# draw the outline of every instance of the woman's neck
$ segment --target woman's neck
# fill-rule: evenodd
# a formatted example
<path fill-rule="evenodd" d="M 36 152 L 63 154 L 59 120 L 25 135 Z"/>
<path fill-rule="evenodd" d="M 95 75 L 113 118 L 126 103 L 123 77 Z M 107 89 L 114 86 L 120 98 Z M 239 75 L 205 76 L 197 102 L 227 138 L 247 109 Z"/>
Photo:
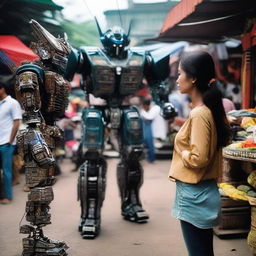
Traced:
<path fill-rule="evenodd" d="M 190 95 L 191 100 L 192 108 L 204 105 L 203 101 L 202 96 L 198 91 L 192 91 Z"/>

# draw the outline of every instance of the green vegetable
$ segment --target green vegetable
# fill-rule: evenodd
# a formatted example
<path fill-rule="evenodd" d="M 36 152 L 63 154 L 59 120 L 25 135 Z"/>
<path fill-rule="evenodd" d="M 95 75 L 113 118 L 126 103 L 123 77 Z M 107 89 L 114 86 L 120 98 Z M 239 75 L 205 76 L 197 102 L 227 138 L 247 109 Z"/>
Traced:
<path fill-rule="evenodd" d="M 240 191 L 242 191 L 247 193 L 248 191 L 252 190 L 252 187 L 245 185 L 240 185 L 236 188 Z"/>

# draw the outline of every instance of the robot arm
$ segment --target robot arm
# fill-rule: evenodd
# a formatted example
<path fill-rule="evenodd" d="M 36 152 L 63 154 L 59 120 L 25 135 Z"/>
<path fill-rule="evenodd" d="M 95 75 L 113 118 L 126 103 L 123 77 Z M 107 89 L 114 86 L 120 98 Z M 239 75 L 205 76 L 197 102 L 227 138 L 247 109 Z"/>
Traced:
<path fill-rule="evenodd" d="M 66 71 L 65 75 L 64 75 L 67 80 L 71 81 L 76 73 L 82 74 L 83 78 L 85 79 L 90 73 L 90 63 L 88 59 L 88 57 L 86 53 L 83 49 L 80 49 L 78 50 L 72 47 L 71 50 L 70 54 L 68 56 L 68 62 Z"/>
<path fill-rule="evenodd" d="M 84 61 L 83 54 L 79 51 L 76 49 L 72 47 L 71 50 L 70 54 L 68 56 L 68 61 L 65 76 L 66 79 L 70 81 L 72 80 L 76 72 L 77 73 L 81 73 Z"/>
<path fill-rule="evenodd" d="M 163 56 L 153 56 L 156 58 L 153 58 L 152 54 L 148 52 L 146 55 L 146 61 L 145 65 L 144 72 L 146 78 L 151 91 L 152 97 L 156 104 L 159 105 L 162 110 L 161 115 L 162 115 L 164 119 L 168 120 L 177 116 L 177 112 L 172 104 L 167 102 L 165 98 L 167 87 L 168 86 L 164 81 L 168 77 L 169 73 L 169 54 L 167 54 Z"/>
<path fill-rule="evenodd" d="M 71 51 L 68 57 L 68 62 L 66 71 L 65 76 L 66 79 L 70 81 L 74 78 L 75 73 L 83 74 L 82 75 L 82 81 L 80 85 L 81 87 L 85 92 L 85 97 L 89 102 L 89 94 L 91 90 L 88 82 L 90 71 L 90 63 L 87 56 L 86 52 L 82 49 L 78 50 L 74 48 L 71 48 Z"/>
<path fill-rule="evenodd" d="M 42 86 L 44 78 L 44 73 L 41 67 L 33 64 L 28 64 L 20 67 L 16 72 L 17 76 L 15 90 L 17 98 L 25 112 L 23 115 L 24 120 L 31 128 L 27 130 L 27 132 L 18 135 L 18 143 L 23 146 L 23 152 L 27 155 L 29 150 L 33 158 L 38 164 L 41 167 L 47 168 L 53 165 L 54 161 L 53 157 L 51 153 L 48 149 L 44 139 L 40 131 L 36 129 L 32 129 L 32 127 L 36 127 L 41 121 L 40 109 L 42 104 L 41 101 L 41 96 L 43 88 Z"/>
<path fill-rule="evenodd" d="M 146 52 L 146 61 L 144 71 L 145 76 L 149 84 L 155 84 L 165 80 L 169 75 L 170 70 L 169 69 L 169 53 L 167 53 L 164 55 L 158 55 L 155 53 Z"/>

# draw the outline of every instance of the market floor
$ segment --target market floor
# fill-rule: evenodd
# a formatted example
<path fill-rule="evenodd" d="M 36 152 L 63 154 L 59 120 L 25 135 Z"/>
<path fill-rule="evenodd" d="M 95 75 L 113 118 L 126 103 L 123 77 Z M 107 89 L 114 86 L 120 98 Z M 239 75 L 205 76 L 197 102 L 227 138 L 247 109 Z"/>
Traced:
<path fill-rule="evenodd" d="M 171 205 L 175 194 L 175 185 L 167 179 L 168 170 L 170 165 L 170 160 L 159 160 L 153 164 L 143 162 L 145 176 L 144 177 L 144 184 L 141 190 L 141 197 L 144 208 L 150 213 L 150 221 L 146 224 L 137 224 L 128 222 L 123 220 L 120 214 L 120 202 L 116 180 L 116 165 L 119 159 L 108 159 L 108 168 L 106 197 L 102 211 L 102 223 L 100 236 L 93 240 L 83 240 L 77 230 L 80 212 L 79 204 L 76 200 L 76 190 L 78 173 L 69 171 L 74 167 L 69 160 L 64 160 L 61 166 L 62 172 L 53 188 L 54 189 L 55 199 L 51 204 L 52 224 L 44 228 L 45 234 L 49 237 L 55 239 L 64 240 L 70 248 L 68 254 L 74 256 L 187 256 L 184 246 L 178 220 L 171 217 L 170 212 Z M 22 239 L 25 235 L 19 234 L 19 224 L 24 213 L 27 194 L 22 191 L 22 184 L 14 186 L 14 201 L 9 205 L 0 205 L 0 256 L 20 256 L 22 251 Z M 228 239 L 222 240 L 215 236 L 214 240 L 215 256 L 251 256 L 250 251 L 246 243 L 246 239 Z M 28 224 L 24 217 L 21 224 Z M 24 181 L 24 174 L 22 178 Z"/>

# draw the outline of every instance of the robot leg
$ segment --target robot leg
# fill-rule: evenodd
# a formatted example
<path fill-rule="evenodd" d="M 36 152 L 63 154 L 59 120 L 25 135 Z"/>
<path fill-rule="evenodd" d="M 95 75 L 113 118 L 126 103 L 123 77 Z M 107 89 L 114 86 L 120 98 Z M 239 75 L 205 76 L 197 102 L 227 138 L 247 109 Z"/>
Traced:
<path fill-rule="evenodd" d="M 78 199 L 80 200 L 81 208 L 81 219 L 79 227 L 80 232 L 82 237 L 86 239 L 94 238 L 98 235 L 100 230 L 101 214 L 101 208 L 105 197 L 106 177 L 106 161 L 102 158 L 91 160 L 86 160 L 84 164 L 80 168 L 80 174 L 78 182 Z"/>
<path fill-rule="evenodd" d="M 24 225 L 20 227 L 20 233 L 25 234 L 29 235 L 28 236 L 27 238 L 23 238 L 22 242 L 23 244 L 23 249 L 22 256 L 56 256 L 66 256 L 68 255 L 66 251 L 69 247 L 63 241 L 55 240 L 50 239 L 45 236 L 44 235 L 42 229 L 38 227 L 34 228 L 33 226 L 28 225 Z"/>
<path fill-rule="evenodd" d="M 142 121 L 139 112 L 136 108 L 132 107 L 128 107 L 123 110 L 124 116 L 123 115 L 122 136 L 122 145 L 121 149 L 122 155 L 122 159 L 118 166 L 117 171 L 119 188 L 121 196 L 122 204 L 121 208 L 124 219 L 135 222 L 139 223 L 146 222 L 149 217 L 145 210 L 142 207 L 139 196 L 139 190 L 143 182 L 143 170 L 139 162 L 143 152 L 142 143 L 143 145 L 143 140 Z"/>
<path fill-rule="evenodd" d="M 92 107 L 84 109 L 82 116 L 83 126 L 82 148 L 84 163 L 80 168 L 80 174 L 78 182 L 78 199 L 80 199 L 81 209 L 81 219 L 79 229 L 83 238 L 95 238 L 99 234 L 100 228 L 100 211 L 105 195 L 106 163 L 102 156 L 102 154 L 104 143 L 104 132 L 103 113 L 101 109 Z"/>
<path fill-rule="evenodd" d="M 130 164 L 123 162 L 119 162 L 117 169 L 118 183 L 121 196 L 122 205 L 121 208 L 124 219 L 134 222 L 141 223 L 147 222 L 149 216 L 146 211 L 142 207 L 142 205 L 139 196 L 139 190 L 143 182 L 143 170 L 139 162 Z"/>
<path fill-rule="evenodd" d="M 27 234 L 30 236 L 23 238 L 23 256 L 63 256 L 67 255 L 66 251 L 69 247 L 62 241 L 52 240 L 43 235 L 42 227 L 51 223 L 51 215 L 49 212 L 50 204 L 53 199 L 53 193 L 52 186 L 55 180 L 53 175 L 54 171 L 54 159 L 40 131 L 29 128 L 22 130 L 17 138 L 19 148 L 23 151 L 25 158 L 25 168 L 26 184 L 29 186 L 30 190 L 26 204 L 26 220 L 32 225 L 24 225 L 20 227 L 20 233 Z"/>
<path fill-rule="evenodd" d="M 50 256 L 54 255 L 59 256 L 65 256 L 67 255 L 66 251 L 69 247 L 63 241 L 53 240 L 46 237 L 43 233 L 42 227 L 51 223 L 50 219 L 51 215 L 49 212 L 50 207 L 49 205 L 53 199 L 53 191 L 51 186 L 39 187 L 32 187 L 32 184 L 36 184 L 40 180 L 41 182 L 43 177 L 47 176 L 47 169 L 35 169 L 30 174 L 29 171 L 26 174 L 26 180 L 28 184 L 31 188 L 26 205 L 26 220 L 32 224 L 30 225 L 24 225 L 20 227 L 20 233 L 27 234 L 30 236 L 23 238 L 23 251 L 22 256 Z M 30 177 L 30 179 L 27 178 Z"/>

